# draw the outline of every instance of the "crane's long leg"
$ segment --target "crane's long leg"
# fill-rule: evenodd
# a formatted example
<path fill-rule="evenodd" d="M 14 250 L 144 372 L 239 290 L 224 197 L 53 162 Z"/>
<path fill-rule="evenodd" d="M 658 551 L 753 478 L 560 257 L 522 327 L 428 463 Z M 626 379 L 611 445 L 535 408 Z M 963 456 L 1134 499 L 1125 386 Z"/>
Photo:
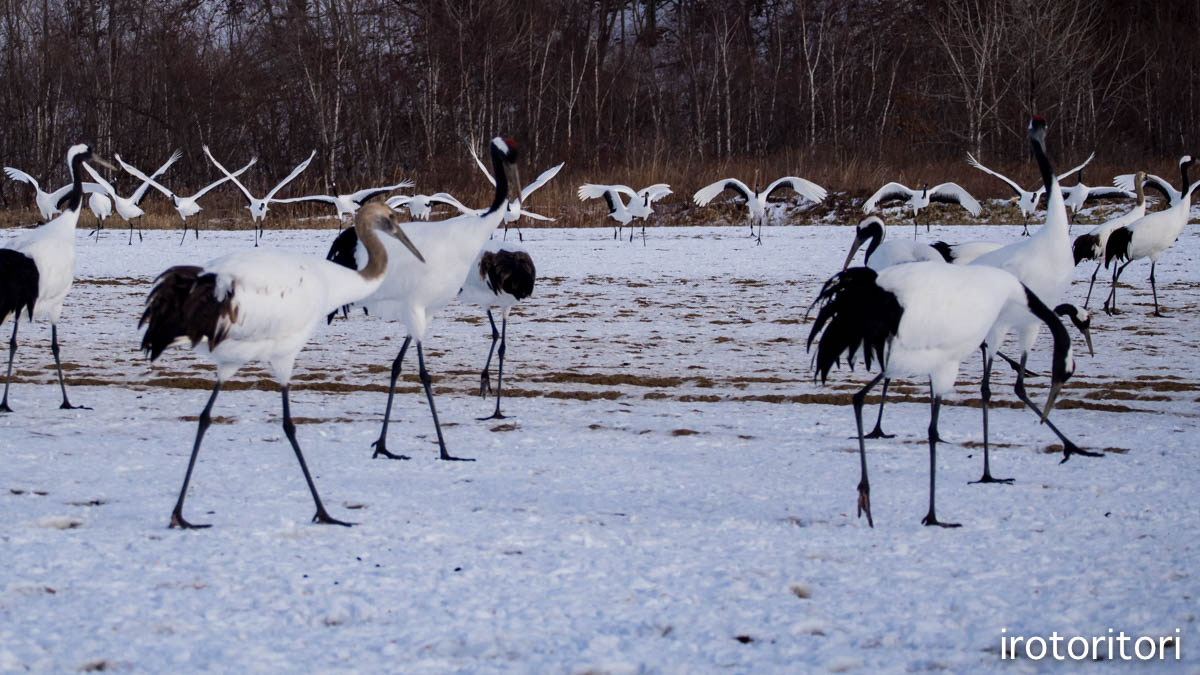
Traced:
<path fill-rule="evenodd" d="M 1075 444 L 1066 438 L 1064 434 L 1055 427 L 1047 418 L 1044 422 L 1062 442 L 1064 447 L 1064 456 L 1062 463 L 1068 460 L 1072 454 L 1077 454 L 1090 457 L 1102 457 L 1102 453 L 1087 451 L 1081 449 Z M 1023 379 L 1024 365 L 1027 359 L 1027 354 L 1023 354 L 1020 363 L 1022 367 L 1018 372 L 1017 380 L 1014 389 L 1015 393 L 1036 416 L 1041 418 L 1041 412 L 1029 397 L 1025 389 Z"/>
<path fill-rule="evenodd" d="M 890 380 L 889 378 L 884 378 L 879 409 L 875 426 L 871 432 L 865 435 L 865 438 L 873 439 L 880 438 L 894 438 L 895 434 L 886 434 L 881 428 L 881 422 L 883 410 L 886 399 L 886 395 Z"/>
<path fill-rule="evenodd" d="M 63 375 L 60 358 L 60 349 L 57 339 L 57 325 L 52 323 L 52 337 L 51 350 L 55 360 L 58 377 L 63 398 L 60 409 L 92 409 L 86 406 L 76 405 L 71 405 L 68 398 Z"/>
<path fill-rule="evenodd" d="M 283 419 L 283 429 L 294 451 L 314 500 L 317 509 L 312 521 L 321 524 L 335 524 L 349 527 L 353 524 L 332 518 L 326 510 L 321 501 L 295 436 L 295 425 L 290 415 L 289 396 L 289 386 L 281 386 Z"/>
<path fill-rule="evenodd" d="M 507 317 L 502 315 L 502 324 L 500 344 L 498 352 L 499 361 L 498 366 L 498 378 L 496 402 L 496 407 L 494 412 L 491 416 L 483 418 L 479 418 L 480 420 L 493 419 L 506 419 L 506 416 L 501 413 L 500 408 L 500 404 L 502 395 L 503 373 L 503 365 L 506 348 L 506 333 Z"/>
<path fill-rule="evenodd" d="M 932 421 L 931 426 L 930 437 L 937 442 L 943 442 L 938 431 L 937 424 L 937 420 L 936 418 Z M 932 379 L 930 379 L 929 388 L 931 400 L 934 396 L 934 393 L 932 383 Z"/>
<path fill-rule="evenodd" d="M 1086 309 L 1090 300 L 1090 296 L 1092 292 L 1098 273 L 1103 263 L 1102 258 L 1097 264 L 1095 269 L 1091 277 L 1088 290 L 1083 307 Z"/>
<path fill-rule="evenodd" d="M 475 459 L 454 457 L 447 453 L 433 398 L 431 386 L 431 377 L 424 364 L 422 343 L 418 340 L 417 347 L 419 370 L 419 377 L 425 390 L 428 402 L 435 427 L 440 448 L 440 459 L 451 461 L 475 461 Z"/>
<path fill-rule="evenodd" d="M 488 357 L 481 375 L 480 395 L 483 399 L 491 391 L 489 370 L 490 368 L 490 362 L 495 351 L 497 343 L 500 339 L 501 335 L 494 323 L 494 319 L 491 310 L 488 308 L 487 313 L 491 326 L 492 332 L 491 336 L 492 340 Z"/>
<path fill-rule="evenodd" d="M 1013 478 L 997 479 L 991 476 L 990 471 L 989 444 L 989 428 L 988 407 L 991 395 L 990 382 L 991 369 L 995 359 L 988 359 L 986 344 L 981 349 L 983 361 L 983 375 L 981 387 L 981 398 L 983 433 L 984 461 L 983 475 L 980 479 L 970 483 L 992 483 L 1009 484 L 1013 483 Z"/>
<path fill-rule="evenodd" d="M 1166 317 L 1166 315 L 1161 313 L 1158 305 L 1155 278 L 1155 269 L 1156 263 L 1152 261 L 1151 270 L 1149 280 L 1151 284 L 1155 310 L 1153 315 L 1157 317 Z"/>
<path fill-rule="evenodd" d="M 1028 216 L 1023 211 L 1024 230 L 1023 228 L 1022 236 L 1030 236 L 1028 229 Z"/>
<path fill-rule="evenodd" d="M 13 315 L 14 323 L 12 334 L 9 343 L 9 356 L 3 398 L 0 402 L 0 412 L 13 412 L 7 402 L 12 369 L 17 343 L 16 338 L 19 321 L 19 311 Z"/>
<path fill-rule="evenodd" d="M 129 221 L 129 225 L 130 229 L 128 244 L 131 245 L 132 243 L 132 239 L 134 228 L 134 224 L 132 220 Z"/>
<path fill-rule="evenodd" d="M 865 454 L 865 445 L 862 421 L 862 410 L 867 393 L 885 376 L 881 373 L 870 382 L 861 390 L 852 396 L 852 400 L 857 428 L 860 453 L 860 482 L 858 486 L 858 494 L 857 514 L 860 518 L 865 511 L 869 526 L 873 528 L 873 521 L 870 510 L 869 484 Z"/>
<path fill-rule="evenodd" d="M 941 396 L 931 396 L 931 419 L 929 429 L 930 472 L 929 499 L 929 511 L 922 521 L 923 526 L 939 526 L 945 528 L 961 527 L 959 523 L 944 523 L 937 520 L 935 513 L 936 454 L 936 440 L 935 435 L 941 400 Z"/>
<path fill-rule="evenodd" d="M 406 352 L 412 340 L 411 336 L 406 336 L 397 356 L 393 362 L 392 366 L 390 383 L 384 418 L 379 438 L 371 444 L 374 449 L 372 459 L 382 456 L 389 459 L 406 460 L 410 459 L 410 456 L 393 454 L 386 449 L 386 438 L 394 396 L 396 384 L 401 371 L 401 365 Z"/>
<path fill-rule="evenodd" d="M 641 230 L 642 230 L 643 245 L 646 246 L 646 235 L 645 226 L 644 222 L 643 222 Z"/>
<path fill-rule="evenodd" d="M 139 243 L 143 242 L 144 240 L 143 238 L 142 218 L 140 215 L 137 219 L 137 227 L 138 231 Z"/>
<path fill-rule="evenodd" d="M 1128 261 L 1118 266 L 1114 265 L 1114 272 L 1110 288 L 1110 294 L 1106 300 L 1103 308 L 1106 313 L 1110 315 L 1117 314 L 1116 301 L 1116 297 L 1115 293 L 1119 278 L 1125 267 L 1133 261 Z"/>
<path fill-rule="evenodd" d="M 221 383 L 219 379 L 215 385 L 205 407 L 199 416 L 198 427 L 187 469 L 177 502 L 173 510 L 169 527 L 174 528 L 195 529 L 211 527 L 209 524 L 194 524 L 187 521 L 182 514 L 183 505 L 187 490 L 201 443 L 204 435 L 211 422 L 211 411 L 221 388 Z"/>

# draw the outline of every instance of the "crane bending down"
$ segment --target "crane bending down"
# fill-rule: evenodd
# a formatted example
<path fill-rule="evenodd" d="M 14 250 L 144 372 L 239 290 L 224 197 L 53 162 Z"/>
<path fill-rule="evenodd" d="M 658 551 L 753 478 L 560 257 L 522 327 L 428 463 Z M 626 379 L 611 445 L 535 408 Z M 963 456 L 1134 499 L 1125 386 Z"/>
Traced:
<path fill-rule="evenodd" d="M 861 475 L 858 487 L 858 515 L 865 515 L 873 528 L 861 411 L 867 394 L 881 379 L 903 376 L 928 376 L 932 395 L 928 442 L 930 462 L 929 509 L 922 522 L 926 526 L 958 527 L 938 520 L 935 510 L 936 432 L 941 399 L 954 385 L 961 362 L 979 347 L 994 324 L 1004 315 L 1029 315 L 1048 325 L 1054 337 L 1053 380 L 1042 418 L 1048 415 L 1062 385 L 1074 371 L 1070 340 L 1061 322 L 1032 292 L 1009 273 L 996 268 L 948 265 L 934 260 L 893 266 L 878 273 L 869 268 L 850 268 L 835 275 L 825 284 L 813 305 L 820 307 L 808 339 L 808 348 L 820 336 L 814 362 L 817 376 L 824 382 L 832 366 L 846 356 L 851 368 L 860 349 L 868 370 L 876 359 L 882 372 L 852 397 L 859 445 Z M 985 448 L 989 440 L 985 415 L 983 429 Z"/>
<path fill-rule="evenodd" d="M 209 526 L 189 523 L 183 516 L 183 504 L 203 436 L 211 421 L 211 411 L 222 385 L 244 364 L 253 360 L 266 360 L 281 389 L 283 428 L 297 458 L 316 507 L 315 523 L 350 525 L 331 517 L 323 506 L 299 446 L 290 412 L 289 385 L 295 359 L 321 318 L 331 310 L 364 297 L 379 287 L 386 273 L 389 253 L 375 231 L 383 231 L 404 245 L 419 261 L 421 254 L 398 225 L 396 215 L 382 203 L 361 209 L 354 227 L 367 253 L 367 264 L 359 272 L 313 257 L 278 251 L 242 251 L 213 260 L 203 266 L 174 266 L 159 275 L 138 326 L 147 326 L 140 346 L 153 362 L 170 345 L 185 341 L 217 364 L 216 383 L 202 413 L 181 490 L 171 516 L 170 527 L 200 528 Z"/>
<path fill-rule="evenodd" d="M 454 299 L 462 287 L 470 266 L 503 219 L 510 186 L 521 184 L 515 168 L 518 152 L 515 142 L 501 137 L 492 138 L 490 149 L 496 181 L 494 198 L 489 208 L 481 214 L 469 213 L 438 222 L 416 222 L 403 225 L 427 261 L 422 266 L 394 255 L 389 258 L 387 277 L 381 287 L 360 303 L 370 309 L 370 314 L 404 322 L 407 335 L 392 365 L 388 396 L 380 436 L 373 444 L 375 457 L 381 456 L 392 459 L 410 459 L 388 451 L 386 441 L 396 383 L 400 375 L 403 359 L 411 343 L 416 342 L 419 373 L 436 431 L 441 460 L 463 460 L 448 453 L 434 403 L 431 385 L 432 379 L 425 365 L 422 348 L 426 332 L 434 314 Z M 355 237 L 339 235 L 327 256 L 344 264 L 355 261 L 362 265 L 362 249 Z"/>

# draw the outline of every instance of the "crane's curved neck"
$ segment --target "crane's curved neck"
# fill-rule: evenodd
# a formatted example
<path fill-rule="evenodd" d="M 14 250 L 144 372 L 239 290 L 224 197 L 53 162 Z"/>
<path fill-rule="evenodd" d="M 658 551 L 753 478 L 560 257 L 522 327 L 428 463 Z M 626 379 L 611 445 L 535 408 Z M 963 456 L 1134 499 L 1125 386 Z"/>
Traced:
<path fill-rule="evenodd" d="M 505 207 L 507 201 L 509 188 L 508 177 L 505 164 L 506 160 L 501 151 L 493 145 L 491 148 L 493 167 L 493 174 L 495 178 L 495 192 L 493 201 L 488 209 L 487 213 L 491 213 Z"/>
<path fill-rule="evenodd" d="M 387 271 L 388 255 L 385 247 L 378 235 L 375 226 L 367 222 L 356 222 L 355 233 L 366 250 L 368 258 L 367 263 L 358 273 L 366 282 L 380 281 Z"/>
<path fill-rule="evenodd" d="M 1181 164 L 1181 174 L 1182 180 L 1181 187 L 1181 191 L 1187 191 L 1190 186 L 1189 179 L 1188 170 L 1191 162 L 1186 162 Z"/>
<path fill-rule="evenodd" d="M 884 236 L 882 228 L 873 224 L 865 234 L 869 241 L 868 246 L 864 255 L 864 263 L 867 263 L 872 255 L 881 244 Z"/>
<path fill-rule="evenodd" d="M 1144 176 L 1139 176 L 1139 180 L 1137 180 L 1135 188 L 1137 197 L 1136 206 L 1140 208 L 1145 208 L 1145 202 L 1144 183 L 1145 181 Z"/>
<path fill-rule="evenodd" d="M 71 190 L 66 197 L 66 211 L 80 211 L 83 201 L 83 182 L 82 177 L 84 157 L 84 153 L 79 153 L 73 157 L 70 165 L 70 169 L 72 177 L 72 186 Z"/>
<path fill-rule="evenodd" d="M 1052 194 L 1055 177 L 1049 160 L 1045 153 L 1044 148 L 1040 139 L 1032 136 L 1030 140 L 1032 151 L 1040 171 L 1042 175 L 1044 187 L 1048 194 Z"/>

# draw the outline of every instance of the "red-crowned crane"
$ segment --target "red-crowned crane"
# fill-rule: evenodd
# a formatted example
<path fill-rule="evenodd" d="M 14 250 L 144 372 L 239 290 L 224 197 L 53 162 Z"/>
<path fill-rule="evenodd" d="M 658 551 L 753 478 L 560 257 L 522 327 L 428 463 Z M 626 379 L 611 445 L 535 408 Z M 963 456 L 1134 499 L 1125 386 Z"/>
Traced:
<path fill-rule="evenodd" d="M 715 197 L 726 190 L 732 190 L 745 201 L 748 209 L 747 213 L 752 235 L 755 221 L 759 226 L 757 242 L 761 246 L 762 224 L 766 217 L 766 204 L 769 197 L 778 190 L 789 188 L 804 198 L 817 203 L 822 202 L 828 193 L 824 188 L 808 180 L 792 176 L 787 176 L 776 179 L 760 192 L 757 183 L 753 191 L 743 182 L 735 178 L 722 179 L 700 189 L 693 196 L 693 201 L 697 206 L 704 207 Z"/>
<path fill-rule="evenodd" d="M 283 426 L 316 505 L 315 523 L 350 525 L 331 517 L 323 506 L 296 438 L 295 426 L 290 414 L 289 385 L 295 359 L 320 320 L 330 311 L 369 295 L 382 283 L 388 267 L 389 252 L 375 231 L 388 233 L 420 261 L 421 254 L 398 224 L 396 214 L 382 204 L 372 204 L 360 211 L 354 229 L 368 256 L 363 270 L 352 270 L 319 258 L 280 251 L 257 250 L 243 251 L 216 259 L 203 266 L 174 266 L 158 276 L 138 326 L 147 325 L 141 346 L 153 362 L 169 345 L 188 341 L 195 350 L 209 357 L 216 364 L 216 384 L 199 418 L 198 429 L 180 493 L 171 517 L 170 527 L 193 528 L 209 527 L 188 522 L 183 515 L 183 504 L 203 436 L 211 421 L 211 411 L 222 385 L 250 360 L 266 361 L 281 390 Z"/>

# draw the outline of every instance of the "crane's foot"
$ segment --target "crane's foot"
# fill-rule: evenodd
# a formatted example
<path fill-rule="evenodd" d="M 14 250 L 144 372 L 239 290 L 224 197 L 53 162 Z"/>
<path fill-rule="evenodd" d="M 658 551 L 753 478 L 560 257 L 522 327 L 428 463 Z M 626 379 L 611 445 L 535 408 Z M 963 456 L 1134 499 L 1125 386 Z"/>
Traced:
<path fill-rule="evenodd" d="M 925 516 L 921 523 L 926 526 L 936 526 L 944 528 L 956 528 L 961 527 L 961 523 L 944 523 L 936 519 L 935 515 L 932 511 Z"/>
<path fill-rule="evenodd" d="M 1070 441 L 1064 443 L 1064 456 L 1060 463 L 1065 463 L 1073 455 L 1079 455 L 1089 457 L 1104 457 L 1103 453 L 1088 451 L 1082 449 Z"/>
<path fill-rule="evenodd" d="M 173 511 L 169 528 L 194 529 L 202 529 L 211 527 L 211 524 L 194 524 L 187 521 L 183 516 L 180 508 L 176 507 Z"/>
<path fill-rule="evenodd" d="M 494 420 L 499 420 L 508 419 L 508 416 L 503 415 L 498 409 L 491 415 L 486 417 L 476 418 L 478 422 L 479 421 Z"/>
<path fill-rule="evenodd" d="M 93 408 L 87 406 L 81 405 L 71 405 L 68 401 L 64 401 L 60 404 L 59 409 L 66 410 L 92 410 Z"/>
<path fill-rule="evenodd" d="M 396 460 L 408 460 L 412 458 L 405 455 L 400 455 L 389 452 L 386 448 L 386 442 L 380 439 L 372 443 L 374 450 L 372 457 L 374 459 L 382 456 L 384 458 Z"/>
<path fill-rule="evenodd" d="M 1015 479 L 1012 478 L 998 479 L 991 476 L 990 473 L 984 473 L 982 477 L 978 480 L 969 482 L 968 484 L 979 484 L 990 483 L 1012 485 Z"/>
<path fill-rule="evenodd" d="M 873 528 L 873 521 L 870 510 L 869 484 L 864 480 L 859 483 L 858 488 L 857 517 L 861 518 L 865 512 L 869 526 Z"/>
<path fill-rule="evenodd" d="M 477 460 L 470 458 L 462 458 L 449 455 L 444 449 L 441 452 L 439 459 L 445 461 L 452 461 L 473 462 Z"/>
<path fill-rule="evenodd" d="M 319 524 L 325 524 L 340 525 L 346 527 L 350 527 L 354 525 L 353 523 L 343 521 L 333 518 L 322 508 L 320 508 L 313 517 L 312 522 Z"/>
<path fill-rule="evenodd" d="M 1160 311 L 1156 310 L 1152 315 L 1152 316 L 1160 318 L 1168 318 L 1170 315 L 1165 314 Z"/>
<path fill-rule="evenodd" d="M 6 402 L 2 402 L 4 403 L 0 403 L 0 413 L 9 413 L 13 412 L 13 411 Z"/>
<path fill-rule="evenodd" d="M 887 439 L 894 438 L 896 434 L 886 434 L 878 423 L 872 431 L 864 436 L 865 439 L 881 439 L 879 438 Z"/>

